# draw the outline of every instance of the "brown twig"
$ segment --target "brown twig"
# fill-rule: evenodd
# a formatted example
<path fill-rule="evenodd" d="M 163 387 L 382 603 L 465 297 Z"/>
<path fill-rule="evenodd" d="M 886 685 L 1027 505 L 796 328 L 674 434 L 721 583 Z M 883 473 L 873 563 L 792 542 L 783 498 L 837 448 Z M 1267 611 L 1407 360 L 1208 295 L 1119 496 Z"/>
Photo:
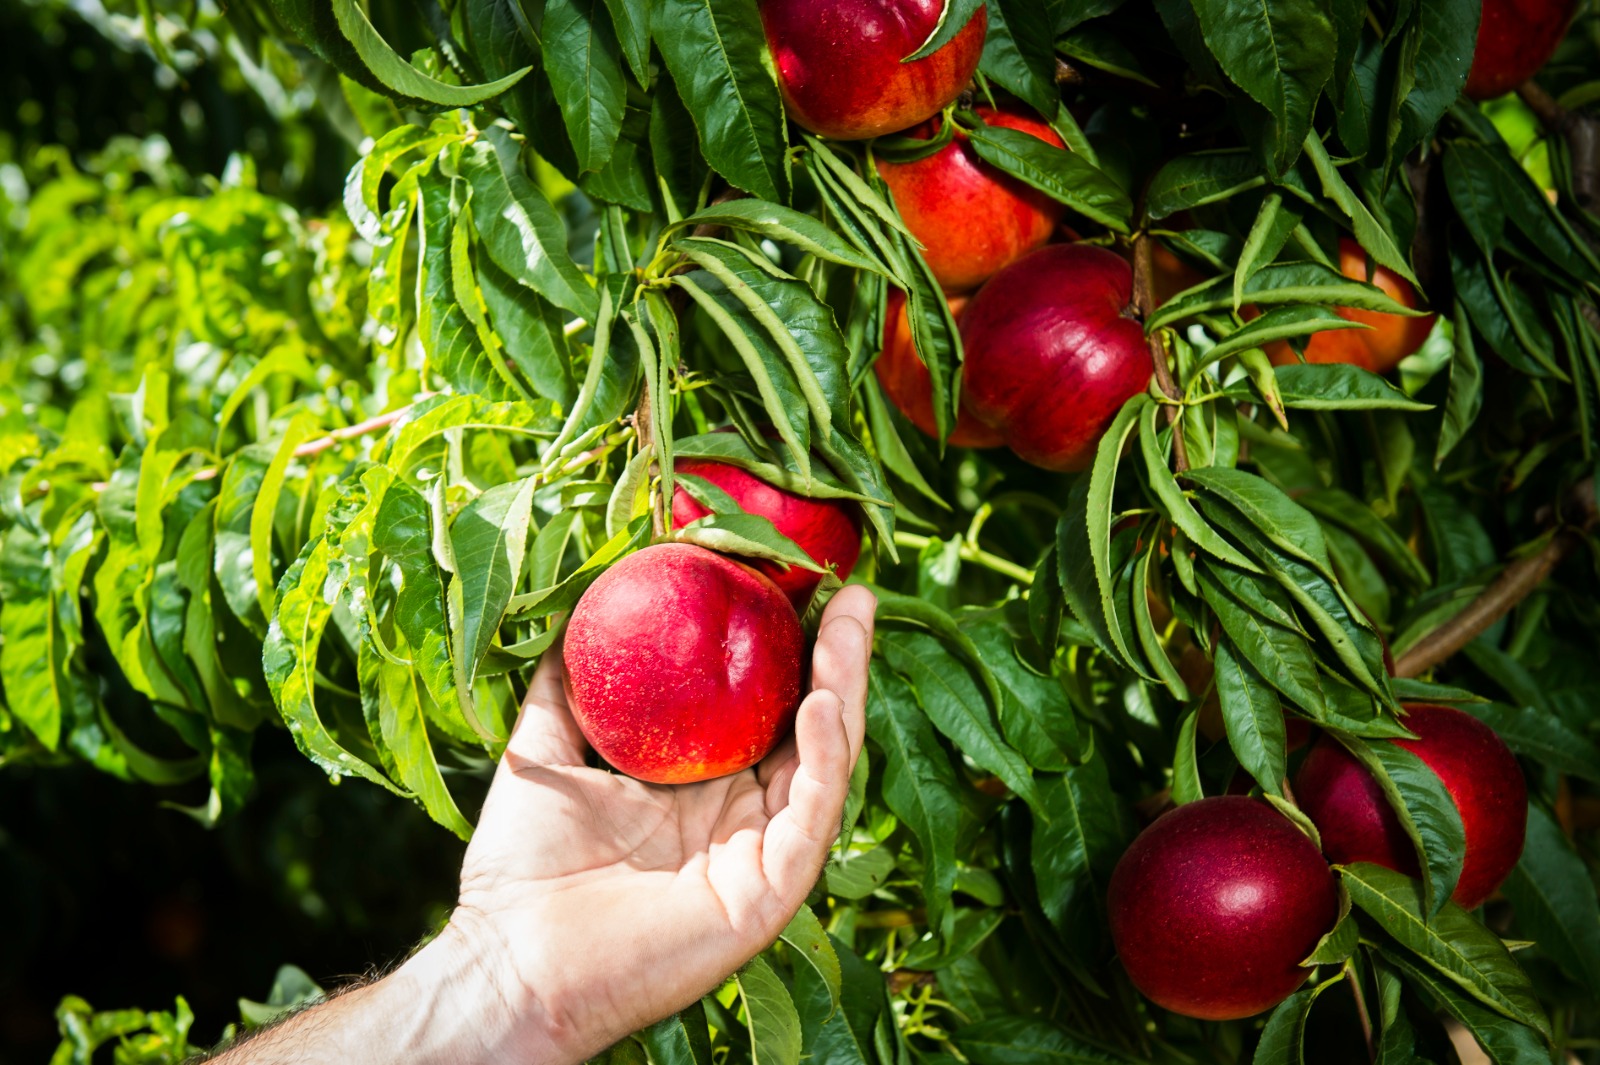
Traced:
<path fill-rule="evenodd" d="M 1562 132 L 1568 118 L 1568 112 L 1546 91 L 1530 78 L 1517 87 L 1516 93 L 1550 132 Z"/>
<path fill-rule="evenodd" d="M 1562 560 L 1584 541 L 1585 536 L 1596 528 L 1597 518 L 1593 481 L 1585 478 L 1570 496 L 1576 520 L 1557 531 L 1539 552 L 1510 563 L 1468 606 L 1406 650 L 1395 663 L 1394 675 L 1398 677 L 1417 677 L 1442 663 L 1468 644 L 1533 592 Z"/>
<path fill-rule="evenodd" d="M 1600 123 L 1588 115 L 1566 109 L 1553 97 L 1530 78 L 1516 88 L 1517 94 L 1535 115 L 1550 135 L 1563 137 L 1567 142 L 1572 180 L 1572 195 L 1580 207 L 1591 210 L 1600 200 Z"/>
<path fill-rule="evenodd" d="M 1186 445 L 1179 422 L 1182 396 L 1172 375 L 1166 346 L 1162 333 L 1158 330 L 1149 336 L 1148 342 L 1158 384 L 1163 392 L 1173 403 L 1166 406 L 1168 421 L 1173 428 L 1173 443 L 1176 470 L 1180 472 L 1189 468 Z M 1140 233 L 1133 242 L 1134 260 L 1133 300 L 1135 309 L 1141 321 L 1147 320 L 1156 308 L 1153 284 L 1153 251 L 1148 234 Z"/>

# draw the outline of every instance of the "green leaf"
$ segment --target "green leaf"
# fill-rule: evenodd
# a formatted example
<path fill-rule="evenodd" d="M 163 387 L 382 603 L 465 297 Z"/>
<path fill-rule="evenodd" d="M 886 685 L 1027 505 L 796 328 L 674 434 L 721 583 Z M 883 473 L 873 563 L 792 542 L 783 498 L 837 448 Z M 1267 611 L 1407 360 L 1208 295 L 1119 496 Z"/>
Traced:
<path fill-rule="evenodd" d="M 1119 233 L 1128 233 L 1132 227 L 1133 205 L 1127 193 L 1095 166 L 1076 154 L 1049 144 L 1025 132 L 997 126 L 977 126 L 968 131 L 970 143 L 980 158 L 1071 208 L 1075 211 Z"/>
<path fill-rule="evenodd" d="M 948 43 L 965 28 L 978 10 L 984 6 L 985 0 L 943 0 L 939 19 L 929 36 L 917 50 L 903 58 L 901 62 L 911 62 L 928 57 Z"/>
<path fill-rule="evenodd" d="M 1483 404 L 1483 364 L 1477 353 L 1471 325 L 1464 303 L 1457 301 L 1452 317 L 1453 331 L 1452 355 L 1449 366 L 1449 384 L 1434 462 L 1436 470 L 1460 441 L 1465 438 L 1475 422 Z"/>
<path fill-rule="evenodd" d="M 779 936 L 792 948 L 793 953 L 814 970 L 828 991 L 832 1009 L 838 1009 L 840 999 L 842 978 L 839 957 L 821 923 L 809 906 L 803 905 Z"/>
<path fill-rule="evenodd" d="M 492 261 L 511 277 L 563 309 L 593 321 L 599 309 L 597 293 L 568 253 L 566 228 L 556 210 L 520 167 L 518 146 L 504 129 L 491 126 L 481 139 L 462 152 L 461 172 L 472 187 L 474 222 Z"/>
<path fill-rule="evenodd" d="M 1270 115 L 1268 160 L 1276 174 L 1287 171 L 1299 154 L 1318 99 L 1333 70 L 1333 28 L 1328 3 L 1309 0 L 1295 3 L 1251 4 L 1238 0 L 1201 0 L 1193 6 L 1206 44 L 1229 77 Z"/>
<path fill-rule="evenodd" d="M 1306 134 L 1305 151 L 1321 182 L 1324 194 L 1333 201 L 1351 222 L 1358 243 L 1377 261 L 1414 285 L 1418 283 L 1405 254 L 1397 247 L 1393 235 L 1382 226 L 1341 175 L 1331 159 L 1320 137 L 1313 131 Z"/>
<path fill-rule="evenodd" d="M 1260 569 L 1212 528 L 1199 514 L 1178 485 L 1162 452 L 1156 427 L 1157 405 L 1151 404 L 1143 411 L 1140 444 L 1149 483 L 1167 516 L 1198 546 L 1215 557 L 1249 572 L 1260 573 Z"/>
<path fill-rule="evenodd" d="M 1006 739 L 1038 770 L 1060 771 L 1084 756 L 1086 741 L 1064 690 L 1056 677 L 1038 674 L 1018 657 L 1014 638 L 1001 623 L 989 622 L 963 625 L 982 660 L 997 681 L 1002 694 L 999 713 L 1001 729 Z"/>
<path fill-rule="evenodd" d="M 1360 928 L 1357 922 L 1351 915 L 1351 899 L 1342 886 L 1339 893 L 1339 917 L 1334 927 L 1320 939 L 1314 950 L 1302 963 L 1306 965 L 1341 964 L 1351 957 L 1359 943 Z"/>
<path fill-rule="evenodd" d="M 1546 1038 L 1535 1028 L 1506 1018 L 1500 1013 L 1484 1007 L 1443 980 L 1393 952 L 1385 951 L 1382 956 L 1405 976 L 1412 985 L 1422 988 L 1443 1011 L 1467 1028 L 1496 1065 L 1546 1065 L 1551 1060 Z"/>
<path fill-rule="evenodd" d="M 1240 149 L 1224 149 L 1179 156 L 1165 164 L 1152 179 L 1146 194 L 1146 217 L 1158 220 L 1204 205 L 1228 199 L 1240 193 L 1265 184 L 1267 180 L 1260 163 L 1250 152 Z"/>
<path fill-rule="evenodd" d="M 664 229 L 661 240 L 665 241 L 680 229 L 692 231 L 697 226 L 719 226 L 753 233 L 790 244 L 804 252 L 833 263 L 888 276 L 885 267 L 875 259 L 865 256 L 815 218 L 781 205 L 753 198 L 745 198 L 711 205 Z"/>
<path fill-rule="evenodd" d="M 1242 305 L 1244 287 L 1259 269 L 1275 259 L 1301 220 L 1301 214 L 1294 207 L 1285 207 L 1282 193 L 1274 191 L 1265 196 L 1246 239 L 1234 271 L 1233 308 L 1237 312 Z"/>
<path fill-rule="evenodd" d="M 703 1006 L 698 1001 L 689 1007 L 650 1026 L 637 1034 L 653 1065 L 712 1065 L 713 1059 L 709 1033 Z"/>
<path fill-rule="evenodd" d="M 1131 601 L 1129 605 L 1138 641 L 1145 658 L 1173 698 L 1180 702 L 1188 702 L 1189 693 L 1185 682 L 1162 644 L 1152 615 L 1150 577 L 1152 561 L 1156 556 L 1161 543 L 1152 536 L 1151 542 L 1139 554 L 1129 586 Z"/>
<path fill-rule="evenodd" d="M 1200 777 L 1196 747 L 1196 736 L 1199 711 L 1195 710 L 1185 714 L 1179 728 L 1172 769 L 1173 773 L 1171 791 L 1172 799 L 1178 806 L 1204 798 L 1203 784 Z"/>
<path fill-rule="evenodd" d="M 874 1050 L 873 1034 L 887 1007 L 884 976 L 876 965 L 864 961 L 846 946 L 830 937 L 839 959 L 842 979 L 842 993 L 836 1010 L 828 988 L 814 970 L 803 966 L 795 975 L 794 988 L 803 1026 L 803 1051 L 811 1061 L 842 1065 L 890 1065 L 879 1061 Z"/>
<path fill-rule="evenodd" d="M 908 684 L 877 658 L 871 662 L 866 710 L 869 734 L 883 753 L 882 792 L 885 804 L 912 832 L 919 842 L 923 866 L 923 893 L 931 929 L 942 930 L 950 916 L 950 898 L 955 878 L 956 834 L 963 814 L 957 774 Z"/>
<path fill-rule="evenodd" d="M 714 513 L 694 521 L 688 525 L 674 531 L 674 539 L 699 545 L 725 554 L 766 559 L 818 573 L 827 572 L 796 543 L 776 529 L 771 520 L 761 515 L 745 513 Z"/>
<path fill-rule="evenodd" d="M 1084 763 L 1072 765 L 1062 774 L 1040 774 L 1036 782 L 1050 820 L 1034 822 L 1030 858 L 1042 911 L 1076 953 L 1091 957 L 1105 937 L 1106 921 L 1103 904 L 1110 877 L 1130 838 L 1121 801 L 1112 787 L 1106 757 L 1096 750 Z"/>
<path fill-rule="evenodd" d="M 1277 1006 L 1268 1018 L 1252 1058 L 1252 1065 L 1304 1065 L 1304 1034 L 1310 1010 L 1322 987 L 1302 989 L 1292 994 Z"/>
<path fill-rule="evenodd" d="M 1296 499 L 1301 505 L 1324 520 L 1341 526 L 1357 538 L 1409 586 L 1421 590 L 1433 583 L 1426 567 L 1400 536 L 1365 504 L 1343 490 L 1330 488 L 1303 492 Z"/>
<path fill-rule="evenodd" d="M 1211 567 L 1196 567 L 1202 591 L 1222 628 L 1238 651 L 1241 660 L 1253 664 L 1259 675 L 1297 706 L 1312 716 L 1320 716 L 1324 712 L 1325 698 L 1317 672 L 1315 659 L 1305 638 L 1290 629 L 1267 620 L 1235 599 Z"/>
<path fill-rule="evenodd" d="M 1357 367 L 1341 364 L 1304 364 L 1297 363 L 1274 368 L 1279 392 L 1286 407 L 1305 410 L 1385 410 L 1418 411 L 1431 409 L 1430 405 L 1414 400 L 1380 376 Z M 1235 397 L 1261 399 L 1259 390 L 1239 381 L 1225 390 L 1225 394 Z"/>
<path fill-rule="evenodd" d="M 764 62 L 766 42 L 755 0 L 657 0 L 651 31 L 678 92 L 696 127 L 705 160 L 734 185 L 763 200 L 783 200 L 789 183 L 785 155 L 787 147 L 783 111 L 776 83 Z"/>
<path fill-rule="evenodd" d="M 1539 950 L 1594 993 L 1600 995 L 1600 913 L 1595 886 L 1584 861 L 1550 813 L 1536 801 L 1529 805 L 1526 842 L 1521 858 L 1502 888 L 1516 912 L 1516 929 L 1537 941 Z"/>
<path fill-rule="evenodd" d="M 609 163 L 621 131 L 627 90 L 611 19 L 598 0 L 545 0 L 540 35 L 545 69 L 564 118 L 580 171 L 600 171 Z"/>
<path fill-rule="evenodd" d="M 1056 1065 L 1115 1065 L 1129 1060 L 1088 1043 L 1045 1020 L 1003 1015 L 963 1026 L 954 1033 L 953 1041 L 966 1060 L 976 1065 L 1037 1065 L 1041 1062 L 1050 1062 Z"/>
<path fill-rule="evenodd" d="M 1553 714 L 1531 706 L 1515 707 L 1500 703 L 1474 703 L 1461 707 L 1492 728 L 1513 751 L 1553 770 L 1582 779 L 1600 782 L 1600 746 Z"/>
<path fill-rule="evenodd" d="M 751 1056 L 753 1065 L 799 1065 L 801 1046 L 800 1020 L 793 1000 L 786 986 L 762 956 L 756 956 L 735 977 L 751 1040 Z"/>
<path fill-rule="evenodd" d="M 1243 287 L 1242 297 L 1245 301 L 1265 306 L 1273 304 L 1320 304 L 1354 308 L 1408 316 L 1419 316 L 1426 313 L 1406 307 L 1375 286 L 1363 281 L 1352 279 L 1321 263 L 1302 261 L 1270 264 L 1257 271 Z M 1219 277 L 1175 297 L 1158 309 L 1146 321 L 1147 332 L 1197 314 L 1218 310 L 1231 310 L 1234 304 L 1234 286 L 1232 277 Z"/>
<path fill-rule="evenodd" d="M 1274 308 L 1253 319 L 1206 351 L 1202 362 L 1207 365 L 1250 348 L 1261 347 L 1273 341 L 1309 335 L 1330 330 L 1369 328 L 1362 324 L 1343 317 L 1331 309 L 1315 306 L 1290 305 Z"/>
<path fill-rule="evenodd" d="M 1060 96 L 1055 82 L 1054 27 L 1046 5 L 1030 3 L 1025 0 L 992 0 L 987 9 L 988 22 L 979 69 L 984 76 L 1049 118 L 1060 110 Z"/>
<path fill-rule="evenodd" d="M 1431 919 L 1451 896 L 1459 879 L 1466 847 L 1465 830 L 1453 798 L 1438 776 L 1415 754 L 1388 741 L 1378 740 L 1367 745 L 1382 767 L 1382 773 L 1373 773 L 1388 795 L 1390 782 L 1403 808 L 1399 813 L 1401 822 L 1413 840 L 1425 878 L 1427 916 Z M 1358 753 L 1357 758 L 1370 766 L 1370 762 Z"/>
<path fill-rule="evenodd" d="M 333 10 L 341 32 L 350 42 L 366 67 L 384 86 L 400 97 L 422 100 L 444 107 L 471 107 L 500 94 L 518 82 L 529 70 L 525 68 L 485 85 L 457 86 L 441 82 L 421 72 L 401 58 L 376 31 L 358 0 L 332 0 Z"/>
<path fill-rule="evenodd" d="M 1214 658 L 1217 692 L 1229 743 L 1243 768 L 1250 773 L 1268 794 L 1281 796 L 1287 761 L 1284 712 L 1276 694 L 1246 658 L 1237 654 L 1228 641 L 1217 641 Z"/>
<path fill-rule="evenodd" d="M 1384 930 L 1452 984 L 1504 1016 L 1535 1029 L 1549 1038 L 1550 1025 L 1526 976 L 1502 942 L 1471 915 L 1448 901 L 1431 922 L 1424 917 L 1422 884 L 1410 877 L 1370 863 L 1356 863 L 1342 868 L 1342 880 L 1354 904 L 1373 917 Z"/>
<path fill-rule="evenodd" d="M 494 641 L 501 620 L 521 574 L 530 525 L 535 479 L 528 478 L 492 487 L 468 503 L 454 519 L 449 536 L 457 563 L 457 579 L 462 589 L 463 612 L 459 621 L 462 643 L 468 657 L 464 667 L 469 682 L 476 677 L 478 667 Z"/>
<path fill-rule="evenodd" d="M 1110 562 L 1110 545 L 1112 516 L 1112 498 L 1120 456 L 1129 434 L 1137 428 L 1137 420 L 1145 406 L 1152 402 L 1147 394 L 1141 392 L 1125 403 L 1098 444 L 1096 457 L 1087 481 L 1086 512 L 1088 547 L 1099 595 L 1098 610 L 1115 648 L 1124 662 L 1135 663 L 1118 618 Z M 1063 542 L 1057 546 L 1062 558 L 1068 557 L 1068 546 Z M 1073 602 L 1074 612 L 1087 621 L 1077 602 Z M 1074 513 L 1070 506 L 1064 521 Z"/>
<path fill-rule="evenodd" d="M 1395 161 L 1402 159 L 1432 133 L 1439 121 L 1459 97 L 1472 63 L 1482 6 L 1474 0 L 1437 0 L 1416 6 L 1417 36 L 1409 90 L 1399 102 L 1394 141 L 1388 157 Z"/>

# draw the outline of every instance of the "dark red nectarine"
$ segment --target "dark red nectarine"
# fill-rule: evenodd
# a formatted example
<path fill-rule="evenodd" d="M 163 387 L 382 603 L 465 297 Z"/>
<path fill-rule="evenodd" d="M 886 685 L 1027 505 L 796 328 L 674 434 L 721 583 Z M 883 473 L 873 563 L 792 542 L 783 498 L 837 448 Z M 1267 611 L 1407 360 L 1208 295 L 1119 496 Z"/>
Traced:
<path fill-rule="evenodd" d="M 1052 470 L 1081 470 L 1090 463 L 1098 440 L 1124 402 L 1147 386 L 1154 367 L 1143 330 L 1132 309 L 1132 271 L 1126 260 L 1103 248 L 1076 244 L 1047 246 L 1026 255 L 1003 268 L 970 300 L 960 325 L 965 348 L 964 399 L 972 414 L 1002 435 L 1007 445 L 1028 462 Z"/>
<path fill-rule="evenodd" d="M 1527 786 L 1514 755 L 1493 730 L 1464 711 L 1444 706 L 1409 705 L 1402 723 L 1420 738 L 1392 741 L 1420 758 L 1438 776 L 1456 804 L 1463 823 L 1466 846 L 1462 871 L 1452 898 L 1466 909 L 1476 908 L 1500 886 L 1519 859 L 1523 847 L 1527 813 Z M 1417 877 L 1420 869 L 1417 854 L 1375 780 L 1338 741 L 1325 735 L 1311 748 L 1293 783 L 1298 803 L 1319 829 L 1328 860 L 1340 864 L 1367 860 Z"/>
<path fill-rule="evenodd" d="M 1271 1009 L 1293 993 L 1311 972 L 1300 965 L 1339 919 L 1339 891 L 1316 845 L 1287 818 L 1263 801 L 1227 795 L 1187 804 L 1156 819 L 1123 855 L 1110 879 L 1110 933 L 1129 978 L 1151 1001 L 1176 1013 L 1207 1020 L 1233 1020 Z"/>
<path fill-rule="evenodd" d="M 939 284 L 948 292 L 964 292 L 976 287 L 1006 264 L 1047 241 L 1065 209 L 1060 203 L 981 160 L 964 132 L 956 129 L 950 142 L 933 155 L 903 164 L 880 159 L 876 165 L 893 195 L 902 220 L 924 246 L 923 255 Z M 1000 109 L 978 107 L 977 112 L 987 125 L 1022 131 L 1058 148 L 1065 146 L 1060 136 L 1045 122 L 1019 106 Z M 937 121 L 910 134 L 920 140 L 933 136 Z"/>
<path fill-rule="evenodd" d="M 1305 347 L 1304 358 L 1307 363 L 1346 363 L 1383 375 L 1389 373 L 1405 358 L 1418 350 L 1431 332 L 1436 315 L 1414 317 L 1350 308 L 1335 308 L 1340 317 L 1372 327 L 1368 329 L 1336 329 L 1313 334 Z M 1415 308 L 1420 303 L 1417 291 L 1411 283 L 1385 267 L 1377 266 L 1369 275 L 1367 254 L 1357 242 L 1349 238 L 1340 238 L 1340 271 L 1347 277 L 1369 282 L 1406 307 Z M 1268 345 L 1266 351 L 1274 364 L 1284 365 L 1299 361 L 1287 342 L 1279 341 Z"/>
<path fill-rule="evenodd" d="M 726 492 L 746 512 L 768 518 L 779 532 L 791 539 L 817 563 L 833 567 L 841 579 L 848 577 L 860 555 L 861 532 L 857 507 L 847 501 L 809 498 L 781 489 L 736 466 L 704 459 L 682 459 L 675 462 L 675 472 L 700 477 Z M 748 563 L 771 579 L 801 613 L 808 607 L 822 575 L 767 560 L 749 559 Z M 675 490 L 672 510 L 674 527 L 681 527 L 710 513 L 680 485 Z"/>
<path fill-rule="evenodd" d="M 1183 1015 L 1210 1020 L 1240 1019 L 1270 1009 L 1296 990 L 1311 972 L 1300 964 L 1338 920 L 1338 887 L 1325 861 L 1309 838 L 1265 801 L 1224 795 L 1185 804 L 1161 816 L 1136 839 L 1119 862 L 1110 881 L 1108 904 L 1112 936 L 1124 967 L 1136 987 L 1158 1005 Z"/>
<path fill-rule="evenodd" d="M 617 562 L 591 585 L 572 612 L 564 642 L 565 681 L 573 716 L 590 745 L 615 768 L 636 778 L 657 783 L 688 783 L 736 772 L 759 762 L 791 728 L 799 701 L 804 652 L 800 621 L 781 591 L 759 572 L 704 548 L 686 544 L 662 544 L 643 549 Z"/>
<path fill-rule="evenodd" d="M 1576 0 L 1484 0 L 1472 63 L 1465 86 L 1465 95 L 1474 100 L 1490 99 L 1511 91 L 1540 70 L 1551 57 L 1563 38 L 1576 8 Z"/>
<path fill-rule="evenodd" d="M 959 96 L 972 77 L 981 56 L 987 24 L 987 8 L 980 7 L 965 27 L 932 55 L 910 62 L 901 62 L 928 41 L 944 8 L 943 0 L 761 0 L 760 13 L 789 117 L 813 133 L 840 140 L 864 139 L 902 130 L 930 118 Z"/>
<path fill-rule="evenodd" d="M 874 365 L 876 376 L 887 397 L 923 433 L 937 438 L 937 429 L 933 409 L 931 377 L 915 350 L 906 308 L 906 295 L 897 289 L 891 289 L 888 294 L 882 353 Z M 973 448 L 997 447 L 1004 442 L 999 434 L 974 418 L 963 406 L 948 441 L 953 446 Z M 959 324 L 968 297 L 955 296 L 948 299 L 950 310 Z"/>

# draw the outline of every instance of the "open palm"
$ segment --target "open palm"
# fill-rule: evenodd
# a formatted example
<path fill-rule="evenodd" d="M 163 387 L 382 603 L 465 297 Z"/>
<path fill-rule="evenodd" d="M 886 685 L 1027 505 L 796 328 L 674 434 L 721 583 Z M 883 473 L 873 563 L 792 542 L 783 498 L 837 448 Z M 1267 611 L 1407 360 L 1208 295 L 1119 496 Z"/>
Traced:
<path fill-rule="evenodd" d="M 547 655 L 531 685 L 464 863 L 459 907 L 452 923 L 495 960 L 508 1006 L 528 1024 L 521 1050 L 578 1061 L 629 1033 L 694 1001 L 774 940 L 813 887 L 838 829 L 851 771 L 861 746 L 874 599 L 867 590 L 853 586 L 837 593 L 824 613 L 812 660 L 811 689 L 798 711 L 795 733 L 752 770 L 692 785 L 655 785 L 585 766 L 586 744 L 568 708 L 558 655 Z"/>

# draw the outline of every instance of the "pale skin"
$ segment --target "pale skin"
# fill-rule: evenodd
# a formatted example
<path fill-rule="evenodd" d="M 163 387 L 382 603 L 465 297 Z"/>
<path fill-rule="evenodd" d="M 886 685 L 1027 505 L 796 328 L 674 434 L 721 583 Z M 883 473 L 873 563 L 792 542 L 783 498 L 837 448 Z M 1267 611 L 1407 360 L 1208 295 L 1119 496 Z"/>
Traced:
<path fill-rule="evenodd" d="M 846 587 L 826 606 L 814 649 L 809 690 L 799 707 L 794 734 L 751 770 L 694 785 L 657 786 L 585 766 L 586 747 L 564 696 L 558 655 L 546 655 L 533 680 L 464 860 L 458 904 L 446 928 L 389 976 L 315 1006 L 213 1058 L 224 1065 L 254 1065 L 314 1061 L 468 1065 L 509 1062 L 556 1065 L 582 1062 L 627 1035 L 694 1002 L 774 941 L 813 888 L 839 829 L 849 780 L 862 743 L 875 599 L 864 587 Z"/>

